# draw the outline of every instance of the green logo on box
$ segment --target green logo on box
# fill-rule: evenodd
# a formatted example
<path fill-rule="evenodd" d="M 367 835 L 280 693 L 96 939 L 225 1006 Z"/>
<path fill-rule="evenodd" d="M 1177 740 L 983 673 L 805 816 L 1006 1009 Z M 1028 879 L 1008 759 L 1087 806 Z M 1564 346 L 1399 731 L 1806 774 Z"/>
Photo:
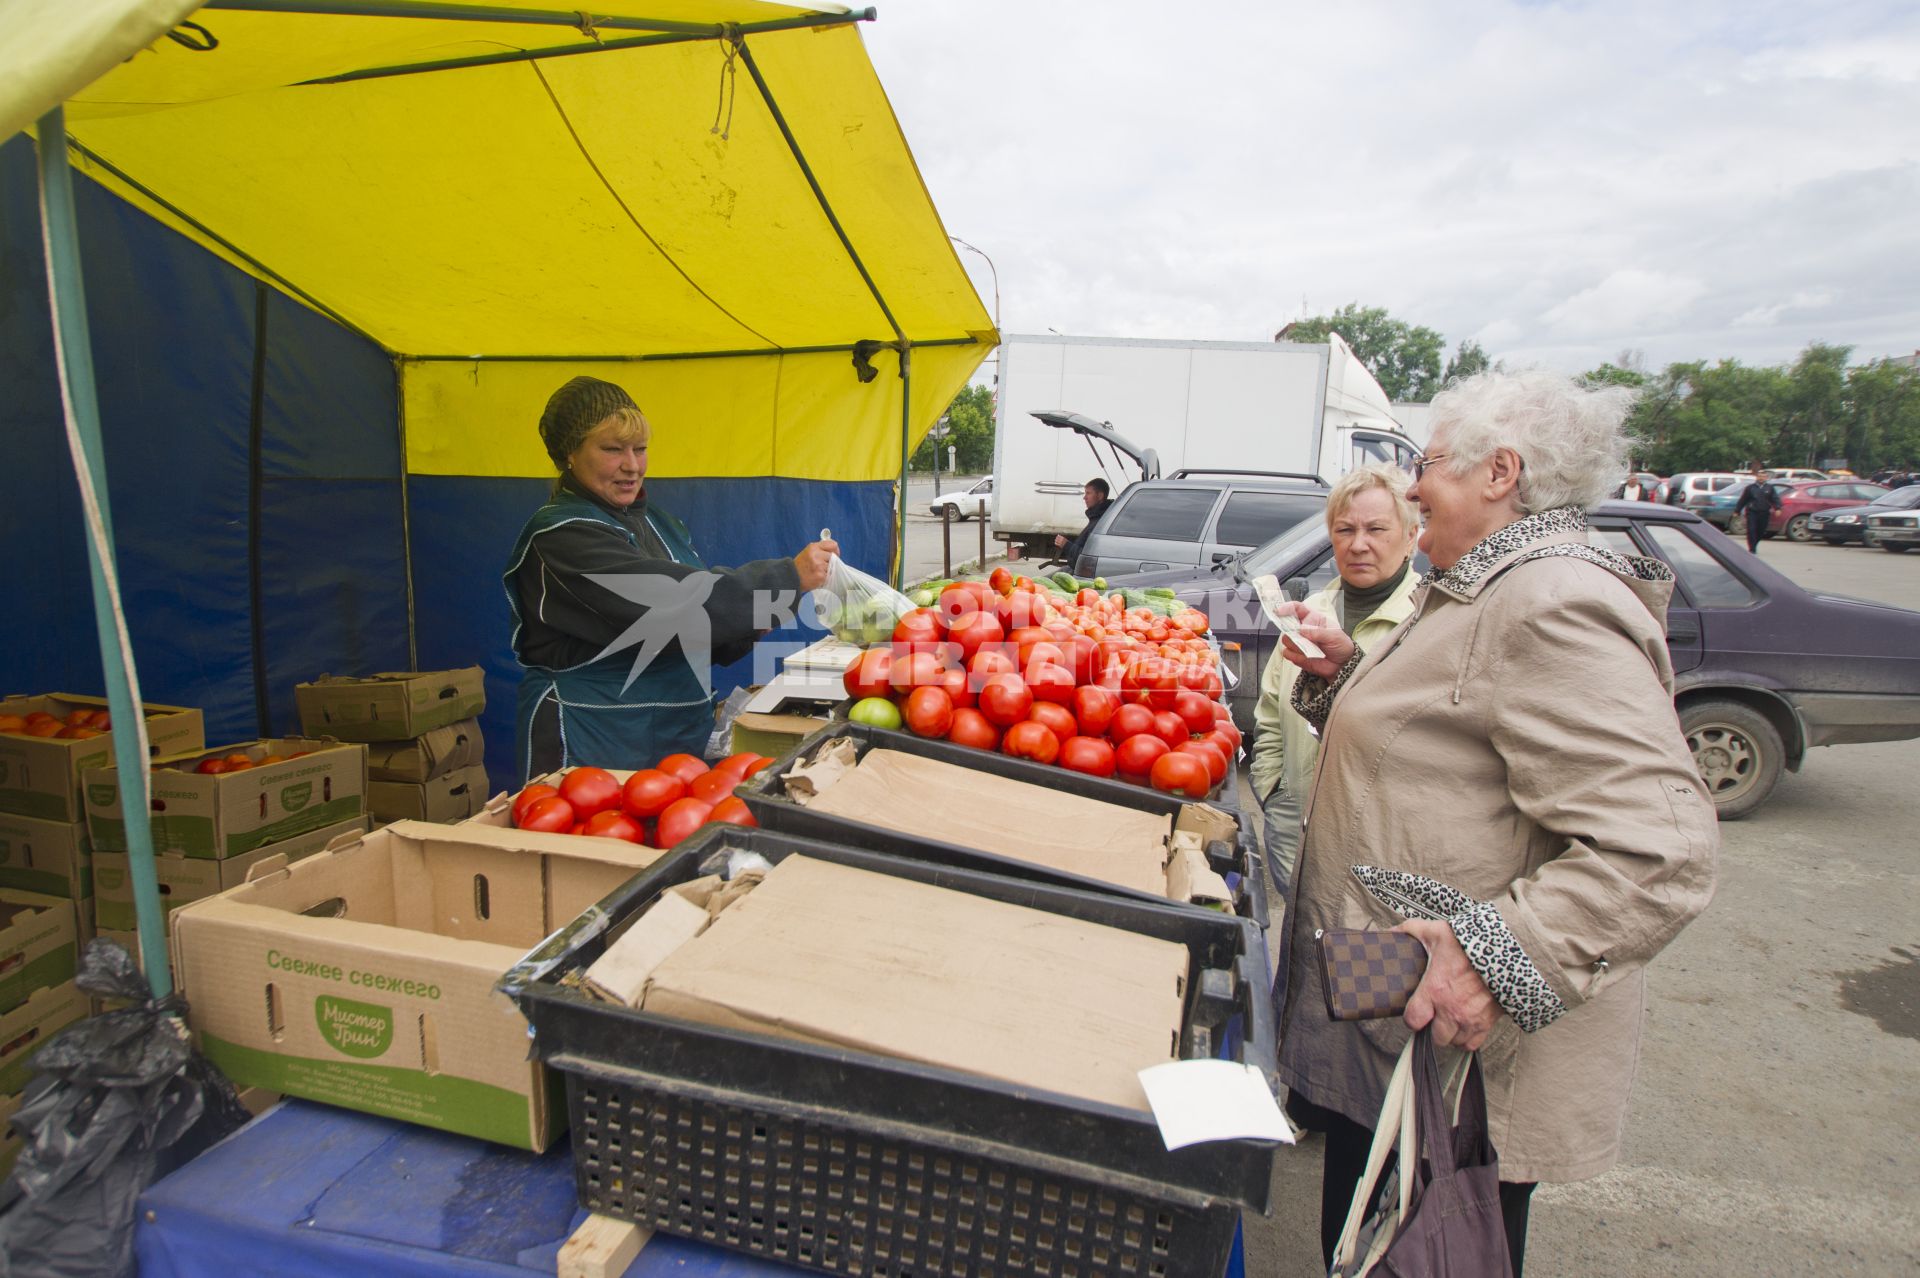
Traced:
<path fill-rule="evenodd" d="M 390 1008 L 324 995 L 316 998 L 315 1013 L 318 1026 L 325 1040 L 342 1054 L 367 1060 L 383 1055 L 393 1043 L 393 1020 Z"/>
<path fill-rule="evenodd" d="M 295 812 L 305 806 L 312 796 L 313 784 L 310 780 L 286 787 L 281 791 L 280 801 L 284 810 L 290 813 Z"/>
<path fill-rule="evenodd" d="M 96 884 L 102 891 L 111 892 L 118 891 L 124 883 L 127 871 L 118 868 L 96 866 L 95 871 Z"/>
<path fill-rule="evenodd" d="M 97 806 L 104 807 L 110 806 L 115 800 L 117 796 L 117 787 L 105 784 L 93 784 L 88 787 L 88 800 Z"/>

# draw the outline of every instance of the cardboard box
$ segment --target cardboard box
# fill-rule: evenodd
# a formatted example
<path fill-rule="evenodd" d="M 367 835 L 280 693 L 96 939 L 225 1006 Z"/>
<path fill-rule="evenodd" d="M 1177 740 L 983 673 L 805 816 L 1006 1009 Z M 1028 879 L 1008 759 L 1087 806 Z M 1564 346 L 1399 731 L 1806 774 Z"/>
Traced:
<path fill-rule="evenodd" d="M 419 737 L 397 742 L 382 742 L 369 745 L 369 778 L 373 781 L 395 781 L 419 784 L 461 769 L 483 764 L 484 752 L 477 719 L 465 721 L 435 729 Z"/>
<path fill-rule="evenodd" d="M 1137 1071 L 1177 1059 L 1190 955 L 1183 944 L 931 885 L 793 854 L 652 970 L 640 1007 L 649 1013 L 831 1046 L 850 1047 L 984 1075 L 1020 1085 L 1141 1110 L 1149 1108 Z"/>
<path fill-rule="evenodd" d="M 376 820 L 387 821 L 410 819 L 441 823 L 461 822 L 481 810 L 489 800 L 485 767 L 475 765 L 420 783 L 392 781 L 370 781 L 368 797 L 369 810 Z"/>
<path fill-rule="evenodd" d="M 83 770 L 112 764 L 112 733 L 80 740 L 29 737 L 10 733 L 0 734 L 0 810 L 54 822 L 69 823 L 84 820 L 85 812 L 80 789 Z M 144 708 L 150 755 L 157 757 L 200 750 L 205 742 L 203 715 L 198 709 L 145 703 Z M 78 709 L 105 711 L 109 704 L 102 698 L 57 693 L 38 696 L 0 699 L 0 714 L 25 715 L 41 710 L 61 718 Z"/>
<path fill-rule="evenodd" d="M 242 887 L 185 905 L 174 914 L 172 955 L 201 1049 L 238 1087 L 256 1086 L 528 1149 L 544 1150 L 567 1122 L 554 1077 L 529 1058 L 526 1021 L 493 983 L 531 948 L 662 854 L 619 841 L 480 827 L 402 822 L 285 867 L 268 858 Z"/>
<path fill-rule="evenodd" d="M 155 866 L 163 910 L 170 930 L 173 911 L 191 901 L 211 896 L 243 884 L 251 867 L 272 856 L 283 855 L 291 862 L 320 851 L 337 838 L 365 833 L 364 816 L 271 844 L 231 858 L 212 860 L 172 854 L 156 855 Z M 127 853 L 100 853 L 93 866 L 97 889 L 93 913 L 99 934 L 133 934 L 138 925 Z"/>
<path fill-rule="evenodd" d="M 25 1003 L 35 991 L 70 981 L 75 974 L 78 954 L 75 905 L 68 899 L 0 888 L 0 1013 Z"/>
<path fill-rule="evenodd" d="M 281 840 L 363 816 L 368 784 L 365 745 L 305 738 L 277 738 L 162 759 L 151 774 L 151 827 L 156 855 L 173 854 L 213 859 L 238 855 Z M 85 779 L 89 829 L 95 853 L 128 851 L 117 770 L 108 767 L 88 770 Z M 257 759 L 269 755 L 289 756 L 305 751 L 304 757 L 211 776 L 193 770 L 202 758 L 244 752 Z"/>
<path fill-rule="evenodd" d="M 70 979 L 60 985 L 37 989 L 25 1003 L 0 1015 L 0 1096 L 20 1092 L 31 1079 L 30 1058 L 61 1030 L 90 1014 L 90 1002 Z"/>
<path fill-rule="evenodd" d="M 830 725 L 827 717 L 790 714 L 767 714 L 744 712 L 735 717 L 732 732 L 732 750 L 736 753 L 750 751 L 779 760 L 791 753 L 808 735 Z"/>
<path fill-rule="evenodd" d="M 11 1129 L 11 1116 L 19 1107 L 22 1098 L 20 1094 L 0 1095 L 0 1181 L 8 1176 L 24 1145 L 24 1138 Z"/>
<path fill-rule="evenodd" d="M 92 895 L 91 847 L 85 822 L 54 822 L 0 812 L 0 887 L 83 901 Z"/>
<path fill-rule="evenodd" d="M 437 728 L 476 718 L 485 707 L 483 671 L 477 666 L 448 671 L 383 673 L 363 678 L 322 676 L 316 681 L 296 685 L 295 695 L 304 733 L 362 742 L 415 739 Z"/>

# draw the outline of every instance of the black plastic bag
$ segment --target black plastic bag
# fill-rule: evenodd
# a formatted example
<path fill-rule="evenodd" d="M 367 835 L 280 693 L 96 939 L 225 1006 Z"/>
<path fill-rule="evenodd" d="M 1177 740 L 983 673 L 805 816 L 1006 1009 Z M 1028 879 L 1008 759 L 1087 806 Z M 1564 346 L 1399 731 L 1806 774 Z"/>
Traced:
<path fill-rule="evenodd" d="M 190 1047 L 184 1023 L 186 1004 L 177 994 L 157 1002 L 130 955 L 115 942 L 96 938 L 84 951 L 75 983 L 88 994 L 133 1002 L 132 1006 L 75 1023 L 46 1044 L 32 1060 L 35 1076 L 11 1122 L 26 1140 L 10 1177 L 0 1189 L 0 1278 L 118 1278 L 134 1273 L 133 1236 L 136 1199 L 148 1185 L 243 1125 L 249 1117 L 225 1077 Z"/>

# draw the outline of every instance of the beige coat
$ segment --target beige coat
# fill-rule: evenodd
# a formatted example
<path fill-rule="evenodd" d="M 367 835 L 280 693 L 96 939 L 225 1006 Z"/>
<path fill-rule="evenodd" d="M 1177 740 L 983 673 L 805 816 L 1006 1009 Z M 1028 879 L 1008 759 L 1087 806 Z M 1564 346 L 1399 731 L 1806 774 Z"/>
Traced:
<path fill-rule="evenodd" d="M 1401 1020 L 1335 1024 L 1327 1015 L 1314 935 L 1328 927 L 1388 928 L 1402 919 L 1368 894 L 1348 867 L 1364 864 L 1429 876 L 1495 907 L 1477 917 L 1525 953 L 1507 958 L 1562 1016 L 1528 1034 L 1502 1015 L 1482 1052 L 1493 1135 L 1505 1181 L 1571 1181 L 1598 1175 L 1618 1159 L 1645 1008 L 1644 966 L 1711 900 L 1718 837 L 1715 815 L 1677 724 L 1671 701 L 1672 672 L 1663 636 L 1670 581 L 1646 581 L 1570 556 L 1514 562 L 1540 545 L 1585 545 L 1584 525 L 1568 510 L 1511 525 L 1456 565 L 1453 582 L 1422 587 L 1411 619 L 1361 662 L 1340 690 L 1324 731 L 1293 898 L 1280 1073 L 1290 1088 L 1369 1127 L 1375 1122 L 1392 1062 L 1408 1031 Z"/>

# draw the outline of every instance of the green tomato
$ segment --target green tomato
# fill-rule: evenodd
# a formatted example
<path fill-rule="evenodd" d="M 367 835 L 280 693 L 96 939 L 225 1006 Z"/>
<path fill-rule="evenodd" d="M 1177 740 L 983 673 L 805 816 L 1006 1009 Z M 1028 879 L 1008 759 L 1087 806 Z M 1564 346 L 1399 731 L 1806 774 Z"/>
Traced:
<path fill-rule="evenodd" d="M 890 698 L 875 696 L 859 700 L 850 707 L 848 717 L 850 721 L 884 729 L 900 729 L 903 721 L 898 707 Z"/>

